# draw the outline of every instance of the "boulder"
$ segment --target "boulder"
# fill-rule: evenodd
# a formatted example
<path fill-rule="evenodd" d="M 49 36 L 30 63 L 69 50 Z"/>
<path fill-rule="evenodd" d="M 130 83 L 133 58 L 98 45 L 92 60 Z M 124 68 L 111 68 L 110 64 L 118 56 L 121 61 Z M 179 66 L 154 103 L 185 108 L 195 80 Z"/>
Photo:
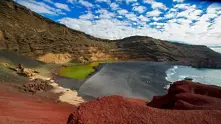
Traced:
<path fill-rule="evenodd" d="M 209 110 L 213 109 L 214 110 L 221 110 L 221 87 L 216 86 L 212 85 L 208 85 L 202 84 L 196 82 L 186 81 L 178 81 L 171 85 L 168 91 L 168 94 L 167 94 L 163 96 L 155 96 L 153 99 L 148 105 L 149 106 L 157 108 L 166 109 L 182 109 L 187 110 L 185 109 L 190 109 L 203 110 L 201 109 Z"/>
<path fill-rule="evenodd" d="M 189 77 L 185 77 L 184 80 L 190 81 L 194 80 L 193 79 Z"/>

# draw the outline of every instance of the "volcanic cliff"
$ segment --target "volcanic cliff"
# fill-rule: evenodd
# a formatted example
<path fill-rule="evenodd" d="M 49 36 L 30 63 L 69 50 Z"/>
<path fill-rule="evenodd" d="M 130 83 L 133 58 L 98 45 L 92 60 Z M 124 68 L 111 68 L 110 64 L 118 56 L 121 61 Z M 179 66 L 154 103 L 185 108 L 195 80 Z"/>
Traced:
<path fill-rule="evenodd" d="M 213 51 L 205 46 L 189 45 L 165 41 L 148 37 L 135 36 L 122 39 L 118 40 L 106 40 L 93 37 L 86 34 L 85 33 L 68 28 L 64 25 L 55 22 L 40 15 L 33 12 L 25 7 L 20 5 L 16 3 L 11 0 L 0 0 L 0 50 L 7 50 L 11 51 L 47 62 L 52 63 L 64 63 L 72 60 L 76 61 L 87 62 L 101 60 L 134 60 L 157 61 L 177 61 L 186 63 L 186 64 L 200 67 L 204 67 L 221 68 L 221 54 Z"/>

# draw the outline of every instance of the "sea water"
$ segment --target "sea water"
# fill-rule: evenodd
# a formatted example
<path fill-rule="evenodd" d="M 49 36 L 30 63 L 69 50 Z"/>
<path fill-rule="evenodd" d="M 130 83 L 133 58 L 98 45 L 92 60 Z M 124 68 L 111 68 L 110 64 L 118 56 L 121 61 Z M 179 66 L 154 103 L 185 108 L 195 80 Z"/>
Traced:
<path fill-rule="evenodd" d="M 194 82 L 198 82 L 206 84 L 221 86 L 221 70 L 219 69 L 215 69 L 199 68 L 195 68 L 188 66 L 173 66 L 173 67 L 167 70 L 166 73 L 166 80 L 173 82 L 182 80 L 187 77 L 190 78 L 192 78 Z"/>

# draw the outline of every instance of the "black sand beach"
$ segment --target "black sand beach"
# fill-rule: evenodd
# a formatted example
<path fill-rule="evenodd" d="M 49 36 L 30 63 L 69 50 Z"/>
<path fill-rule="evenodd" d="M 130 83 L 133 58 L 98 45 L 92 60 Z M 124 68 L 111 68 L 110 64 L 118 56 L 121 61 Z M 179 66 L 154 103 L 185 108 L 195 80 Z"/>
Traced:
<path fill-rule="evenodd" d="M 165 79 L 166 75 L 166 70 L 170 68 L 174 65 L 177 65 L 177 63 L 161 62 L 122 62 L 118 63 L 114 63 L 102 65 L 103 67 L 96 73 L 83 83 L 78 91 L 81 96 L 92 97 L 96 98 L 97 97 L 107 96 L 114 95 L 120 95 L 125 97 L 134 98 L 141 98 L 147 100 L 151 100 L 153 96 L 158 95 L 162 95 L 166 94 L 166 92 L 164 88 L 169 82 Z"/>

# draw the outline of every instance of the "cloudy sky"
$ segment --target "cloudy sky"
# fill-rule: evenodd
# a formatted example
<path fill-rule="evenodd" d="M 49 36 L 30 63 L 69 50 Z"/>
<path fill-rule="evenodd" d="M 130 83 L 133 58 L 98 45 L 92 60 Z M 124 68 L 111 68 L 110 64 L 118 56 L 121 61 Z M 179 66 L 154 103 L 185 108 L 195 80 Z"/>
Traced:
<path fill-rule="evenodd" d="M 211 46 L 221 46 L 221 3 L 215 3 L 195 1 L 194 2 L 187 0 L 13 0 L 40 14 L 53 20 L 64 24 L 69 27 L 100 38 L 111 39 L 117 39 L 135 35 L 150 36 L 155 38 L 177 42 L 183 42 L 191 44 L 197 44 Z"/>

